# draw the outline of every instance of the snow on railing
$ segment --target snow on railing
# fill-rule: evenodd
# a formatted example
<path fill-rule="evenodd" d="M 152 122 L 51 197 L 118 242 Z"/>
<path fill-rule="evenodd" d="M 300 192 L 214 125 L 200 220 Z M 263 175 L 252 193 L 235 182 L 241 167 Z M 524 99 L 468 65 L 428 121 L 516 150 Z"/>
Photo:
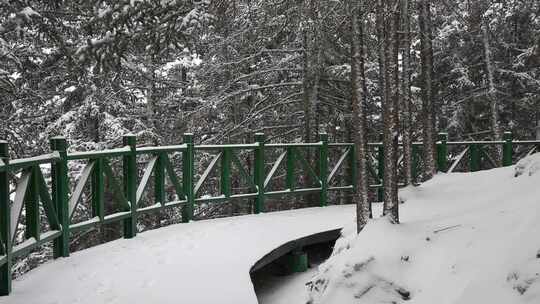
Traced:
<path fill-rule="evenodd" d="M 192 134 L 184 134 L 183 144 L 157 147 L 137 147 L 135 135 L 123 136 L 123 147 L 99 151 L 69 152 L 66 140 L 60 137 L 51 139 L 52 153 L 27 158 L 9 160 L 8 142 L 0 141 L 0 296 L 11 292 L 11 268 L 13 260 L 46 243 L 53 241 L 53 258 L 70 256 L 71 233 L 90 230 L 100 225 L 122 222 L 124 238 L 134 238 L 138 232 L 138 215 L 157 212 L 170 208 L 179 208 L 183 223 L 196 219 L 195 211 L 210 205 L 233 200 L 251 200 L 250 211 L 256 214 L 265 211 L 267 206 L 266 199 L 286 195 L 310 195 L 310 199 L 317 198 L 319 206 L 327 206 L 330 192 L 351 192 L 356 191 L 356 148 L 354 143 L 329 143 L 327 134 L 320 134 L 317 143 L 267 143 L 263 134 L 257 133 L 254 143 L 215 145 L 195 145 Z M 453 172 L 468 153 L 470 171 L 481 170 L 487 154 L 482 147 L 501 146 L 501 165 L 510 166 L 515 158 L 514 151 L 517 146 L 540 146 L 540 140 L 514 141 L 510 133 L 506 133 L 502 141 L 448 141 L 447 134 L 440 134 L 436 143 L 437 167 L 440 171 Z M 384 147 L 381 141 L 368 143 L 370 158 L 368 164 L 370 188 L 382 193 L 384 170 Z M 412 165 L 415 179 L 421 178 L 420 170 L 422 142 L 413 142 L 412 147 Z M 85 218 L 77 214 L 77 207 L 83 201 L 90 201 L 91 218 Z M 70 169 L 74 163 L 78 169 L 77 179 L 70 182 Z M 16 232 L 24 226 L 24 239 L 15 244 Z M 466 146 L 457 156 L 447 149 L 456 146 Z M 50 230 L 43 232 L 42 218 L 46 218 Z M 24 207 L 25 223 L 18 224 Z M 146 163 L 143 169 L 138 168 L 139 163 Z M 49 164 L 51 171 L 42 172 Z M 15 194 L 10 196 L 10 189 L 16 189 Z M 117 210 L 107 215 L 106 210 Z M 147 191 L 151 184 L 154 191 Z M 490 156 L 489 162 L 496 163 Z"/>

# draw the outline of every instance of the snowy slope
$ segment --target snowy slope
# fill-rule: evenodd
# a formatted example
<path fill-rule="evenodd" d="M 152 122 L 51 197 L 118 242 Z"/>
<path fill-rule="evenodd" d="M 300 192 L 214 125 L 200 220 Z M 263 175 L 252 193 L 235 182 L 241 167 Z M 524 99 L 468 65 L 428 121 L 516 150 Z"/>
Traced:
<path fill-rule="evenodd" d="M 540 171 L 540 153 L 520 163 L 517 167 L 497 169 L 469 174 L 442 174 L 419 187 L 403 189 L 399 194 L 405 202 L 401 207 L 402 225 L 392 225 L 384 218 L 372 220 L 357 237 L 353 224 L 344 232 L 345 236 L 339 240 L 331 258 L 319 267 L 319 274 L 310 281 L 310 303 L 345 304 L 409 303 L 414 304 L 466 304 L 470 303 L 509 304 L 540 304 Z"/>
<path fill-rule="evenodd" d="M 78 252 L 69 257 L 43 265 L 14 282 L 12 296 L 0 297 L 1 304 L 99 304 L 103 303 L 114 304 L 184 303 L 189 304 L 243 304 L 258 303 L 250 278 L 249 271 L 252 265 L 270 251 L 289 241 L 319 232 L 341 228 L 342 224 L 354 220 L 354 206 L 333 206 L 219 219 L 175 225 L 140 234 L 132 240 L 120 240 Z"/>

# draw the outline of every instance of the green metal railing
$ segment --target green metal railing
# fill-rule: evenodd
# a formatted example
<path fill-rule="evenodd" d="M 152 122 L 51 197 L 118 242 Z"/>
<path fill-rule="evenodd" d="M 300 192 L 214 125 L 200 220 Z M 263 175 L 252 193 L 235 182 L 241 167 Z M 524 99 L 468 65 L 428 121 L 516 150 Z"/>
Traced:
<path fill-rule="evenodd" d="M 203 204 L 225 202 L 237 199 L 249 199 L 253 213 L 265 212 L 268 198 L 289 195 L 318 194 L 318 206 L 326 206 L 329 202 L 330 193 L 344 191 L 354 194 L 357 176 L 356 163 L 356 149 L 353 143 L 329 143 L 327 134 L 319 134 L 319 140 L 314 143 L 267 143 L 263 134 L 257 133 L 253 144 L 195 145 L 193 134 L 184 134 L 182 145 L 151 147 L 137 147 L 135 135 L 123 136 L 123 148 L 86 152 L 68 152 L 68 144 L 62 136 L 50 140 L 51 153 L 31 158 L 9 160 L 8 142 L 0 141 L 0 295 L 8 295 L 11 290 L 12 266 L 14 260 L 24 256 L 41 245 L 52 241 L 54 258 L 69 257 L 72 234 L 116 222 L 122 223 L 124 238 L 134 238 L 138 232 L 138 218 L 144 214 L 155 213 L 170 208 L 180 208 L 182 223 L 194 220 L 195 209 Z M 482 147 L 496 145 L 503 147 L 502 165 L 512 165 L 514 148 L 518 145 L 538 146 L 540 141 L 514 141 L 508 132 L 502 142 L 448 142 L 446 134 L 440 134 L 437 150 L 437 166 L 440 171 L 447 171 L 451 160 L 456 158 L 448 151 L 452 147 L 465 145 L 467 150 L 461 154 L 459 162 L 467 151 L 470 155 L 470 171 L 481 170 L 482 160 L 486 158 Z M 374 154 L 371 158 L 369 169 L 371 185 L 382 196 L 383 160 L 384 148 L 382 143 L 371 143 L 367 145 Z M 91 217 L 75 222 L 76 211 L 84 196 L 90 201 Z M 219 195 L 202 195 L 205 184 L 219 167 L 217 182 Z M 420 175 L 421 143 L 413 143 L 413 169 L 415 177 Z M 195 156 L 202 155 L 213 155 L 208 165 L 199 172 Z M 84 164 L 77 177 L 70 180 L 70 171 L 73 163 Z M 243 180 L 246 186 L 239 194 L 233 186 L 233 180 Z M 19 226 L 24 226 L 24 241 L 15 239 Z M 312 185 L 300 185 L 299 176 L 311 178 Z M 280 169 L 285 172 L 282 183 L 272 183 L 280 178 L 277 174 Z M 171 156 L 181 158 L 181 165 L 174 165 Z M 245 165 L 245 158 L 252 160 L 252 166 Z M 146 190 L 153 184 L 153 193 Z M 144 169 L 139 171 L 139 164 L 144 164 Z M 45 217 L 46 223 L 39 222 Z M 166 189 L 167 181 L 171 187 Z"/>
<path fill-rule="evenodd" d="M 12 262 L 47 242 L 53 242 L 54 258 L 70 256 L 69 244 L 73 234 L 106 224 L 122 222 L 124 238 L 136 237 L 138 217 L 143 214 L 159 212 L 165 208 L 181 207 L 182 222 L 193 221 L 195 208 L 204 203 L 215 203 L 237 199 L 251 199 L 254 214 L 265 211 L 265 200 L 270 197 L 292 194 L 319 193 L 319 206 L 328 205 L 328 191 L 353 191 L 355 175 L 350 175 L 347 185 L 335 185 L 334 179 L 349 159 L 349 169 L 354 162 L 354 144 L 329 144 L 327 134 L 321 134 L 317 143 L 266 144 L 264 134 L 255 134 L 256 143 L 250 144 L 212 145 L 195 145 L 193 134 L 184 134 L 183 144 L 174 146 L 146 147 L 137 147 L 136 139 L 133 135 L 123 136 L 123 147 L 101 151 L 83 152 L 69 152 L 66 140 L 60 137 L 50 139 L 51 153 L 33 158 L 10 160 L 7 142 L 0 142 L 0 295 L 7 295 L 11 292 Z M 219 166 L 219 195 L 212 196 L 200 195 L 205 183 Z M 75 223 L 74 216 L 83 196 L 90 200 L 91 217 Z M 199 153 L 215 154 L 212 160 L 197 180 L 195 155 Z M 284 167 L 286 174 L 284 189 L 271 189 L 270 185 L 280 167 Z M 299 168 L 317 182 L 315 187 L 300 187 L 297 178 Z M 84 163 L 84 167 L 70 188 L 69 170 L 71 162 Z M 232 183 L 233 174 L 238 175 L 248 186 L 246 192 L 234 193 Z M 331 171 L 328 162 L 329 149 L 345 150 Z M 241 153 L 250 155 L 253 159 L 253 168 L 246 168 L 239 157 Z M 315 166 L 303 155 L 302 150 L 317 151 Z M 24 241 L 14 245 L 18 226 L 24 226 Z M 170 154 L 182 154 L 180 168 L 173 166 Z M 143 206 L 142 201 L 148 199 L 147 187 L 153 183 L 152 203 Z M 267 171 L 267 158 L 279 151 L 279 156 Z M 167 178 L 176 196 L 171 200 L 165 188 Z M 138 162 L 144 158 L 145 167 L 139 177 Z M 121 169 L 115 171 L 113 161 L 120 161 Z M 112 206 L 118 211 L 107 213 L 105 208 Z M 50 165 L 50 178 L 46 178 L 47 169 Z M 40 205 L 45 212 L 45 216 L 40 216 Z M 13 176 L 17 176 L 17 182 L 11 182 Z M 106 200 L 105 193 L 112 194 Z M 48 223 L 40 222 L 45 217 Z M 19 223 L 22 217 L 25 223 Z"/>

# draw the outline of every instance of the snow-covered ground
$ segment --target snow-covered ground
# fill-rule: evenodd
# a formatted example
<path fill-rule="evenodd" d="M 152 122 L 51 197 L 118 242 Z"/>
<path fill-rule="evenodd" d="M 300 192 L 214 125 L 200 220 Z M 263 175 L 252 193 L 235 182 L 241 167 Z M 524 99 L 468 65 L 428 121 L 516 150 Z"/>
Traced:
<path fill-rule="evenodd" d="M 331 258 L 319 267 L 319 272 L 310 282 L 309 303 L 340 304 L 414 303 L 419 304 L 525 304 L 540 304 L 540 171 L 540 153 L 520 162 L 519 166 L 497 169 L 469 174 L 441 174 L 432 180 L 416 188 L 403 189 L 399 196 L 405 201 L 401 206 L 401 225 L 391 225 L 387 219 L 382 218 L 371 221 L 360 234 L 356 235 L 352 222 L 344 232 L 345 237 L 338 240 Z"/>
<path fill-rule="evenodd" d="M 312 255 L 312 253 L 308 251 L 310 267 L 306 272 L 300 273 L 295 273 L 285 276 L 267 275 L 258 290 L 256 289 L 259 304 L 304 304 L 307 302 L 309 291 L 306 287 L 306 283 L 310 282 L 318 273 L 318 266 L 324 262 L 330 254 L 328 253 L 318 252 L 318 255 Z M 382 204 L 376 203 L 371 205 L 374 216 L 379 217 L 382 213 Z"/>
<path fill-rule="evenodd" d="M 352 222 L 354 215 L 354 206 L 332 206 L 220 219 L 181 224 L 143 233 L 131 240 L 119 240 L 75 253 L 71 257 L 57 260 L 41 266 L 14 282 L 12 295 L 0 298 L 1 304 L 103 304 L 173 303 L 200 304 L 243 304 L 258 303 L 250 278 L 249 271 L 252 265 L 270 251 L 289 241 L 319 232 L 341 228 L 344 223 Z"/>

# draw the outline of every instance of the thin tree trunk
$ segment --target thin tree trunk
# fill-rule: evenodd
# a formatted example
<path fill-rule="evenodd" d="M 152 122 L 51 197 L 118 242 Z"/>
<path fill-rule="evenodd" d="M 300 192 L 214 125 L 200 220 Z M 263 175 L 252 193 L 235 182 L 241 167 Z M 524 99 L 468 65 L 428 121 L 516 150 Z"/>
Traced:
<path fill-rule="evenodd" d="M 360 10 L 363 4 L 353 0 L 349 0 L 351 19 L 351 32 L 352 36 L 351 43 L 351 85 L 352 93 L 351 97 L 352 111 L 352 129 L 354 141 L 356 149 L 358 176 L 357 180 L 355 181 L 357 190 L 355 194 L 357 223 L 357 232 L 360 232 L 367 223 L 370 216 L 370 204 L 368 194 L 367 169 L 367 162 L 365 122 L 365 116 L 363 102 L 364 95 L 362 73 L 364 61 L 362 57 L 363 41 L 362 33 L 359 18 Z"/>
<path fill-rule="evenodd" d="M 487 76 L 488 84 L 488 98 L 490 105 L 490 117 L 491 129 L 494 136 L 494 140 L 501 140 L 501 135 L 499 121 L 499 115 L 497 97 L 497 90 L 495 86 L 495 82 L 494 77 L 495 69 L 494 64 L 492 58 L 491 48 L 489 39 L 488 26 L 486 20 L 483 20 L 481 28 L 482 32 L 482 39 L 484 51 L 484 59 L 486 67 Z M 499 160 L 502 153 L 499 148 L 498 155 L 499 153 Z"/>
<path fill-rule="evenodd" d="M 304 142 L 311 142 L 316 140 L 316 134 L 318 131 L 318 117 L 313 118 L 314 110 L 317 116 L 319 107 L 316 107 L 318 96 L 319 84 L 321 76 L 322 52 L 320 31 L 318 20 L 319 9 L 317 0 L 305 0 L 303 10 L 305 20 L 304 33 L 304 69 L 303 92 L 304 128 Z M 316 206 L 317 199 L 315 195 L 307 195 L 306 198 L 309 205 Z M 306 154 L 306 158 L 308 162 L 314 161 L 314 156 L 309 149 Z M 307 184 L 309 178 L 307 174 L 302 175 L 303 184 Z"/>
<path fill-rule="evenodd" d="M 402 29 L 404 36 L 402 50 L 402 60 L 403 64 L 402 69 L 402 115 L 401 119 L 403 128 L 402 132 L 403 144 L 403 171 L 406 185 L 413 184 L 412 167 L 412 134 L 411 125 L 412 121 L 411 104 L 411 89 L 410 85 L 411 75 L 411 55 L 410 51 L 411 45 L 410 8 L 410 4 L 409 0 L 403 0 L 402 7 L 402 18 L 403 24 Z"/>
<path fill-rule="evenodd" d="M 380 71 L 382 79 L 381 87 L 383 92 L 383 120 L 384 130 L 383 134 L 384 156 L 384 176 L 383 180 L 384 194 L 384 205 L 383 209 L 384 215 L 388 216 L 392 222 L 399 223 L 398 201 L 397 190 L 397 145 L 398 133 L 397 124 L 398 120 L 397 113 L 397 104 L 399 99 L 398 88 L 399 87 L 397 53 L 398 55 L 397 28 L 399 15 L 396 8 L 391 9 L 381 0 L 379 0 L 378 24 L 379 38 L 379 55 Z"/>
<path fill-rule="evenodd" d="M 308 34 L 306 29 L 304 35 L 304 55 L 303 68 L 304 72 L 303 81 L 303 101 L 304 123 L 304 142 L 311 142 L 311 127 L 312 105 L 312 98 L 313 84 L 311 69 L 310 58 L 309 60 L 310 48 L 309 39 Z"/>
<path fill-rule="evenodd" d="M 400 37 L 399 33 L 400 25 L 400 12 L 399 8 L 400 0 L 394 0 L 393 6 L 391 9 L 390 20 L 391 26 L 390 30 L 391 38 L 390 57 L 391 66 L 389 67 L 392 74 L 391 77 L 392 81 L 390 86 L 392 99 L 392 142 L 393 148 L 391 158 L 394 165 L 393 171 L 391 172 L 392 178 L 391 199 L 392 203 L 389 209 L 391 209 L 392 217 L 395 223 L 399 223 L 399 210 L 398 187 L 398 153 L 399 131 L 399 117 L 400 93 L 400 82 L 399 63 Z"/>
<path fill-rule="evenodd" d="M 384 20 L 384 9 L 383 0 L 378 0 L 377 4 L 376 27 L 377 34 L 378 38 L 378 59 L 379 71 L 378 76 L 379 88 L 379 92 L 381 103 L 381 108 L 383 120 L 383 127 L 385 130 L 387 126 L 386 123 L 386 106 L 388 99 L 387 93 L 386 54 L 385 50 L 386 46 L 386 40 L 385 36 L 386 32 Z M 383 181 L 386 177 L 384 173 L 385 169 L 383 166 L 383 172 L 378 172 L 379 178 L 383 177 L 381 183 L 383 187 L 383 197 L 382 199 L 384 203 L 384 191 L 387 184 Z M 382 136 L 381 141 L 384 141 L 384 135 L 381 131 Z M 383 158 L 383 165 L 385 160 Z M 379 170 L 381 168 L 379 163 Z"/>
<path fill-rule="evenodd" d="M 148 123 L 148 127 L 157 134 L 159 131 L 157 130 L 156 117 L 156 73 L 155 64 L 156 60 L 154 55 L 152 55 L 150 60 L 151 66 L 150 68 L 151 72 L 151 78 L 152 82 L 148 84 L 146 111 L 146 115 Z M 159 144 L 156 141 L 155 144 Z"/>
<path fill-rule="evenodd" d="M 317 19 L 318 9 L 316 0 L 304 0 L 304 18 L 306 18 L 304 29 L 304 62 L 303 93 L 304 127 L 304 142 L 311 142 L 313 138 L 312 134 L 314 133 L 312 123 L 313 117 L 313 110 L 317 101 L 318 91 L 318 87 L 321 75 L 321 65 L 322 49 L 320 45 L 320 36 Z"/>
<path fill-rule="evenodd" d="M 361 86 L 363 94 L 361 96 L 360 105 L 364 113 L 364 117 L 363 124 L 366 146 L 368 141 L 368 118 L 367 120 L 368 102 L 367 94 L 368 90 L 365 74 L 365 58 L 366 54 L 364 40 L 364 23 L 365 3 L 362 1 L 360 1 L 360 16 L 363 16 L 359 20 L 360 46 L 359 53 L 360 51 L 360 78 Z M 369 155 L 366 148 L 365 156 L 366 160 L 365 171 L 368 167 Z M 373 218 L 372 207 L 371 203 L 368 204 L 369 210 L 369 218 Z M 366 173 L 366 184 L 368 188 L 368 195 L 369 193 L 369 179 Z"/>
<path fill-rule="evenodd" d="M 423 130 L 422 134 L 423 139 L 424 165 L 424 172 L 426 179 L 432 178 L 436 174 L 435 157 L 435 144 L 434 119 L 432 79 L 433 71 L 433 59 L 432 38 L 431 27 L 430 4 L 429 0 L 420 0 L 419 15 L 419 22 L 421 41 L 421 52 L 422 80 L 423 84 L 422 93 L 422 110 Z"/>

